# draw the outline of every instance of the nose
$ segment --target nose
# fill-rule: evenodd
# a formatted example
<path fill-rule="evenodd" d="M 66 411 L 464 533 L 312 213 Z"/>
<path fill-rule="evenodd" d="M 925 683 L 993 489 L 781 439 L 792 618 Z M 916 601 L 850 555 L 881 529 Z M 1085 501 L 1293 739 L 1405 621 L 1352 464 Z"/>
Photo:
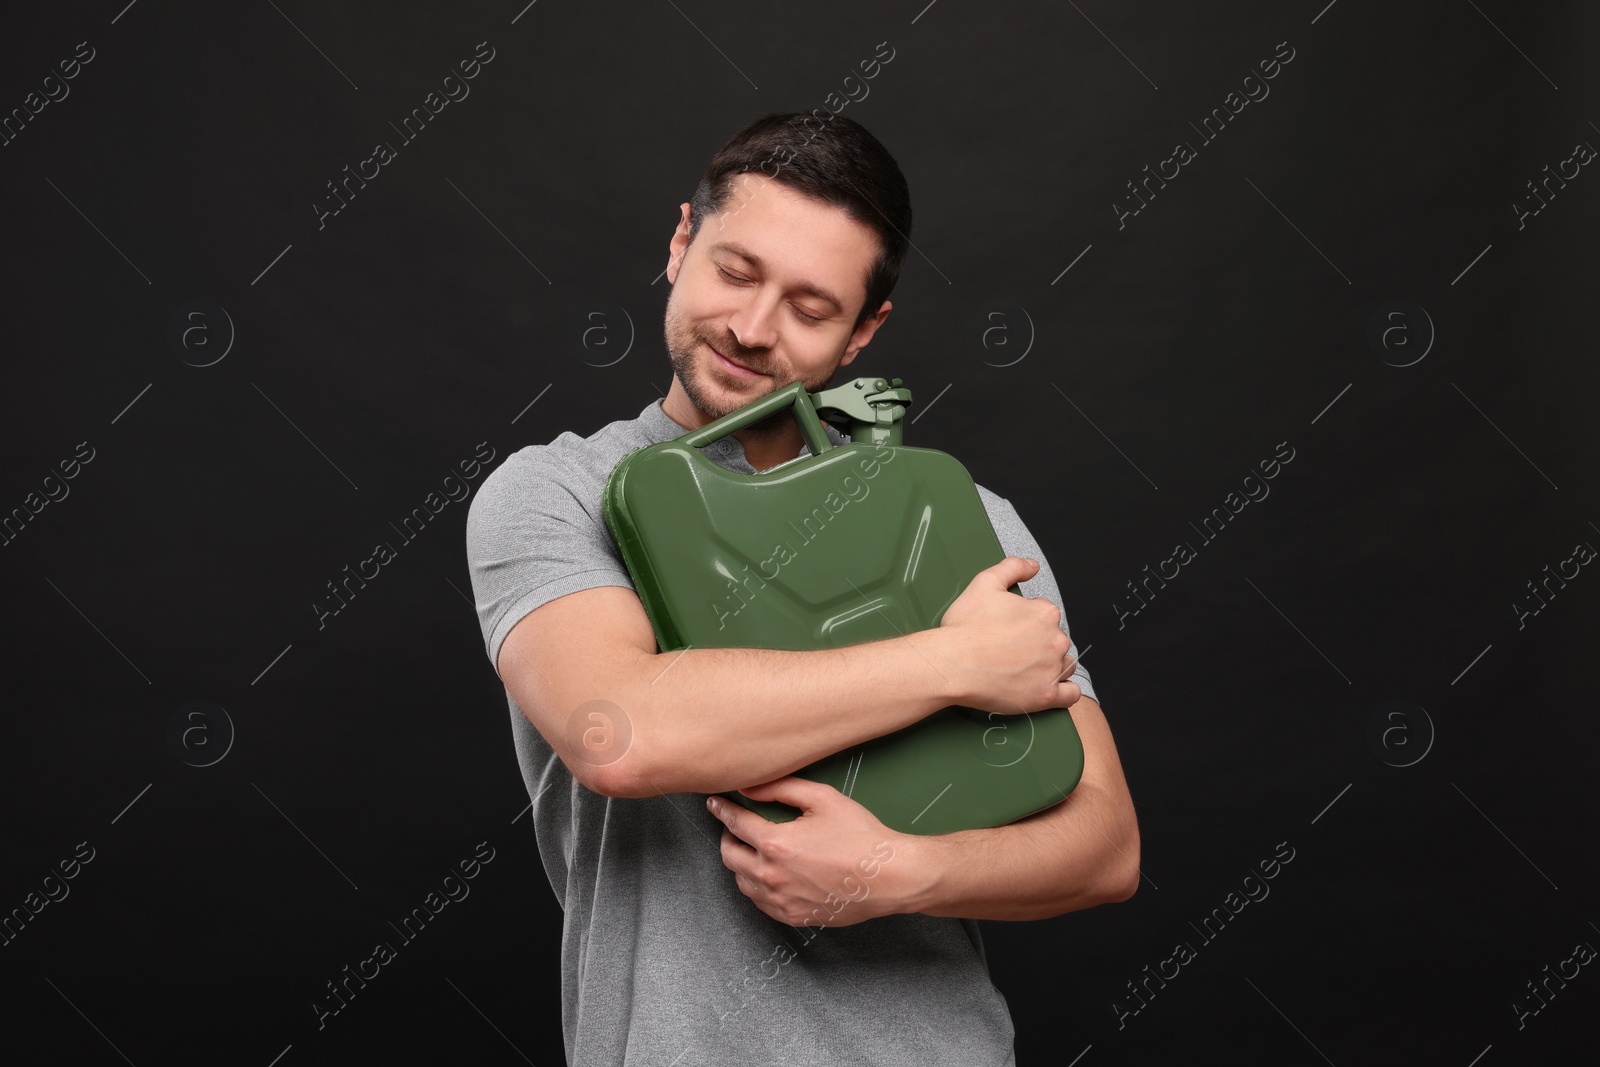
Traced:
<path fill-rule="evenodd" d="M 730 315 L 728 321 L 728 328 L 743 349 L 767 349 L 774 346 L 777 339 L 776 332 L 777 296 L 764 294 L 760 289 L 748 295 Z"/>

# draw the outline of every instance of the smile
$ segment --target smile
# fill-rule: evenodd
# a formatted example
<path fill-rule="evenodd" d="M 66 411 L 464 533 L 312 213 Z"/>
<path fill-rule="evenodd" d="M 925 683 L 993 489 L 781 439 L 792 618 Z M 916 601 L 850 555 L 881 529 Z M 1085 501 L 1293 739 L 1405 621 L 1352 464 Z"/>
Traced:
<path fill-rule="evenodd" d="M 765 376 L 730 360 L 708 344 L 707 346 L 712 352 L 717 364 L 729 373 L 739 377 L 753 378 Z"/>

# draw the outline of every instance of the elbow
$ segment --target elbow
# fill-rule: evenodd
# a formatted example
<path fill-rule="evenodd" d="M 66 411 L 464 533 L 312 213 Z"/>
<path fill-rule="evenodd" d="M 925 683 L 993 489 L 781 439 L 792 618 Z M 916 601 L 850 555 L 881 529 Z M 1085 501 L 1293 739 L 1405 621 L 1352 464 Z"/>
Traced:
<path fill-rule="evenodd" d="M 1129 900 L 1137 891 L 1141 878 L 1140 840 L 1136 825 L 1130 832 L 1125 843 L 1121 845 L 1104 893 L 1104 903 L 1120 903 Z"/>
<path fill-rule="evenodd" d="M 580 706 L 579 711 L 589 710 L 581 719 L 575 714 L 566 723 L 564 751 L 559 751 L 560 758 L 577 781 L 592 792 L 607 797 L 640 798 L 660 795 L 666 791 L 653 784 L 664 777 L 645 757 L 655 748 L 643 735 L 643 724 L 627 713 L 618 702 L 595 698 Z"/>
<path fill-rule="evenodd" d="M 580 740 L 578 746 L 562 758 L 579 782 L 590 790 L 603 796 L 634 799 L 648 798 L 677 793 L 709 793 L 738 788 L 738 784 L 716 785 L 714 779 L 725 776 L 711 773 L 706 760 L 694 760 L 678 745 L 635 717 L 604 738 L 604 745 L 590 745 L 587 738 Z"/>
<path fill-rule="evenodd" d="M 575 764 L 568 761 L 568 768 L 583 787 L 596 794 L 608 797 L 620 797 L 625 795 L 627 787 L 620 777 L 602 768 L 586 765 L 579 761 Z"/>
<path fill-rule="evenodd" d="M 638 799 L 663 795 L 666 791 L 656 784 L 660 776 L 652 772 L 645 766 L 642 753 L 634 748 L 615 759 L 604 763 L 587 763 L 580 759 L 567 763 L 580 783 L 595 793 L 609 797 Z"/>
<path fill-rule="evenodd" d="M 579 761 L 569 761 L 568 766 L 581 785 L 593 792 L 606 797 L 628 798 L 638 796 L 636 776 L 628 774 L 614 765 L 592 765 Z"/>

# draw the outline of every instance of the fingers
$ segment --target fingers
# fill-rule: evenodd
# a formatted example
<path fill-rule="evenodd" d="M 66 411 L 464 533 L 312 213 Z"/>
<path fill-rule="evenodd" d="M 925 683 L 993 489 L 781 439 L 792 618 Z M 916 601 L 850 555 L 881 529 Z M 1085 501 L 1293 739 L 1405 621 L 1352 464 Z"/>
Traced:
<path fill-rule="evenodd" d="M 754 849 L 759 849 L 764 828 L 772 826 L 770 822 L 739 804 L 718 796 L 708 796 L 706 802 L 708 810 L 723 823 L 728 832 L 741 842 Z"/>
<path fill-rule="evenodd" d="M 775 801 L 805 811 L 827 802 L 839 792 L 830 785 L 794 775 L 788 775 L 771 781 L 741 788 L 739 792 L 752 799 L 762 801 Z"/>
<path fill-rule="evenodd" d="M 739 819 L 738 805 L 731 803 L 721 797 L 709 795 L 706 799 L 706 805 L 709 811 L 723 823 L 729 830 L 737 835 L 737 826 Z"/>
<path fill-rule="evenodd" d="M 753 873 L 757 855 L 755 851 L 736 837 L 729 831 L 725 830 L 721 836 L 720 847 L 721 858 L 724 865 L 734 876 L 735 884 L 744 895 L 753 899 L 761 888 L 757 882 Z"/>
<path fill-rule="evenodd" d="M 1034 576 L 1040 567 L 1037 560 L 1025 557 L 1007 556 L 997 567 L 1005 568 L 1001 576 L 1009 579 L 1003 583 L 1002 587 L 1006 587 L 1015 582 L 1021 582 Z"/>
<path fill-rule="evenodd" d="M 756 850 L 729 831 L 725 829 L 720 837 L 719 848 L 724 866 L 737 875 L 751 879 L 758 854 Z"/>
<path fill-rule="evenodd" d="M 1037 572 L 1039 565 L 1037 561 L 1030 558 L 1011 556 L 1007 556 L 999 562 L 978 573 L 986 577 L 986 584 L 1002 590 L 1012 585 L 1029 579 Z"/>

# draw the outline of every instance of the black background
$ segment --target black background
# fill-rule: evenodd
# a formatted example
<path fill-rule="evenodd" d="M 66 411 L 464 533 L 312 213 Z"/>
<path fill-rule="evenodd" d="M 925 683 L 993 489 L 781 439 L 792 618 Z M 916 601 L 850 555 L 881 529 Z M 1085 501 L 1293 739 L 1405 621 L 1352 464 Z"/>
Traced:
<path fill-rule="evenodd" d="M 310 605 L 484 441 L 497 455 L 632 416 L 671 383 L 660 335 L 667 239 L 708 157 L 756 114 L 818 107 L 885 40 L 895 55 L 845 111 L 884 140 L 910 181 L 917 225 L 889 324 L 847 373 L 901 376 L 917 397 L 905 442 L 947 450 L 1018 508 L 1053 564 L 1141 816 L 1144 881 L 1131 901 L 1033 923 L 985 923 L 993 977 L 1012 1005 L 1019 1063 L 1551 1063 L 1586 1058 L 1600 982 L 1586 967 L 1519 1028 L 1513 1002 L 1583 941 L 1598 945 L 1591 670 L 1600 582 L 1585 569 L 1518 624 L 1529 583 L 1600 537 L 1593 422 L 1596 177 L 1589 166 L 1518 226 L 1528 182 L 1599 139 L 1592 7 L 1508 2 L 1074 5 L 636 3 L 220 4 L 113 1 L 9 11 L 0 38 L 0 107 L 8 115 L 86 40 L 95 58 L 0 151 L 6 299 L 2 510 L 11 515 L 85 441 L 95 458 L 0 551 L 6 678 L 3 898 L 8 914 L 84 841 L 95 858 L 0 951 L 9 1050 L 76 1063 L 561 1062 L 557 906 L 538 860 L 498 680 L 485 659 L 463 560 L 464 503 L 453 503 L 323 629 Z M 310 1003 L 482 841 L 495 851 L 471 889 L 320 1031 Z M 1295 58 L 1121 229 L 1113 206 L 1283 41 Z M 495 58 L 411 144 L 390 128 L 485 40 Z M 1283 841 L 1296 857 L 1213 943 L 1190 930 Z M 1212 543 L 1192 532 L 1283 441 L 1296 456 Z M 320 229 L 314 205 L 382 139 L 398 157 Z M 1136 1015 L 1125 986 L 1187 939 L 1199 954 Z M 1135 616 L 1127 584 L 1187 539 L 1199 554 Z M 237 334 L 223 359 L 224 322 L 210 309 L 185 349 L 168 328 L 192 300 L 223 308 Z M 182 751 L 168 729 L 187 701 L 225 708 L 233 742 L 216 710 Z M 1385 348 L 1367 339 L 1373 318 L 1395 300 L 1411 304 Z"/>

